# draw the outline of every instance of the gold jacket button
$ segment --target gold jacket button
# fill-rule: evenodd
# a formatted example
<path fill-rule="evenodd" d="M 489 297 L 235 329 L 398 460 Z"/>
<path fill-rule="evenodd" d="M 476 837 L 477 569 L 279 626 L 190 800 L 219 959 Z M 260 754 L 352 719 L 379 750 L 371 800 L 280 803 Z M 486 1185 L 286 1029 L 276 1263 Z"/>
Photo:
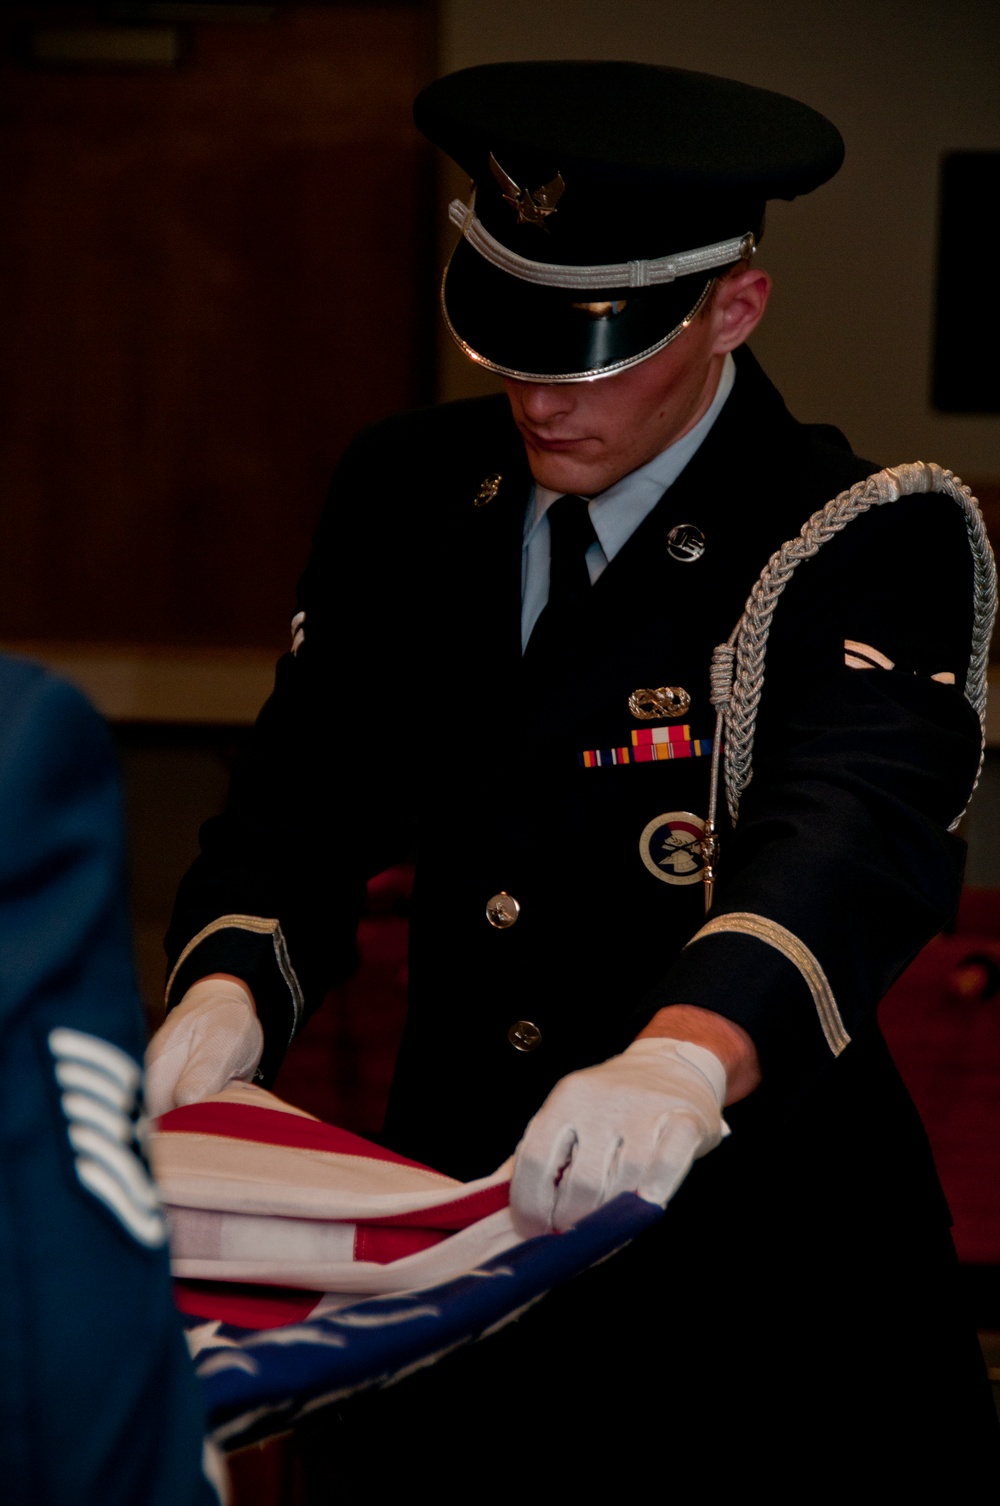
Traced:
<path fill-rule="evenodd" d="M 508 1032 L 508 1038 L 513 1047 L 519 1051 L 526 1053 L 534 1051 L 542 1041 L 542 1033 L 538 1026 L 531 1021 L 523 1020 L 518 1020 L 510 1028 Z"/>
<path fill-rule="evenodd" d="M 490 898 L 487 903 L 485 912 L 487 919 L 492 926 L 499 929 L 505 929 L 514 925 L 518 918 L 520 911 L 519 902 L 505 891 L 501 891 Z"/>

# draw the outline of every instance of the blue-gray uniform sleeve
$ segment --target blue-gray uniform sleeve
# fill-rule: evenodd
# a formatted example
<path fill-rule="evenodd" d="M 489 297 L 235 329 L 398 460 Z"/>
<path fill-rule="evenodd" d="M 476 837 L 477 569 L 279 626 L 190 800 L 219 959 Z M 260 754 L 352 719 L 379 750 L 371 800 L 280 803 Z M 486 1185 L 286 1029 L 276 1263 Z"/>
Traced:
<path fill-rule="evenodd" d="M 171 1294 L 165 1223 L 142 1154 L 140 1121 L 143 1020 L 133 974 L 125 895 L 121 806 L 114 752 L 103 723 L 77 692 L 26 663 L 0 658 L 0 1474 L 4 1501 L 25 1506 L 205 1506 L 219 1499 L 203 1473 L 204 1409 Z"/>

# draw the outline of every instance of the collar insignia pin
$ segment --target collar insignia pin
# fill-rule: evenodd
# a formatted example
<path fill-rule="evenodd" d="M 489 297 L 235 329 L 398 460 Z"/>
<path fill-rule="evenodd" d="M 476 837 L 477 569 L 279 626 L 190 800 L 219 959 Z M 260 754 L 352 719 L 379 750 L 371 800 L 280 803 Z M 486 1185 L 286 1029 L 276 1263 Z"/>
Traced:
<path fill-rule="evenodd" d="M 556 212 L 557 205 L 567 185 L 558 171 L 553 179 L 531 192 L 521 189 L 505 171 L 490 152 L 490 170 L 503 191 L 504 200 L 517 212 L 518 224 L 527 223 L 548 230 L 547 219 Z"/>
<path fill-rule="evenodd" d="M 496 497 L 502 481 L 502 476 L 499 472 L 489 475 L 482 481 L 474 499 L 474 506 L 480 508 L 489 504 Z"/>
<path fill-rule="evenodd" d="M 700 559 L 706 548 L 705 534 L 695 524 L 685 523 L 673 527 L 667 535 L 667 551 L 671 558 L 681 563 L 691 563 Z"/>

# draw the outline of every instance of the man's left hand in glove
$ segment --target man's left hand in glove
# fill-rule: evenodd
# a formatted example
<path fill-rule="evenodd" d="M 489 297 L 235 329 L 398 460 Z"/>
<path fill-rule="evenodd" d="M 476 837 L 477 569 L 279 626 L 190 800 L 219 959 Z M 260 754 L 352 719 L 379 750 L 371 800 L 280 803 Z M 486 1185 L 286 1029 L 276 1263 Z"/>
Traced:
<path fill-rule="evenodd" d="M 665 1205 L 685 1177 L 695 1159 L 716 1147 L 728 1132 L 721 1109 L 750 1092 L 761 1079 L 755 1048 L 744 1030 L 721 1017 L 692 1006 L 680 1005 L 662 1009 L 638 1039 L 620 1055 L 561 1079 L 528 1126 L 516 1153 L 510 1204 L 518 1228 L 527 1236 L 569 1227 L 624 1190 Z"/>

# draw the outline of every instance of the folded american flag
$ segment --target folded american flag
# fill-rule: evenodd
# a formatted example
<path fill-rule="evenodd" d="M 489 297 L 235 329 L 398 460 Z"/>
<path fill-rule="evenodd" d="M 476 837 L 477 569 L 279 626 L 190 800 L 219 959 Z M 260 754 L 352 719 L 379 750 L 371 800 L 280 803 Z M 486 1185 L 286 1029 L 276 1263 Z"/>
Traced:
<path fill-rule="evenodd" d="M 292 1108 L 260 1089 L 240 1084 L 210 1100 L 173 1111 L 156 1122 L 151 1137 L 151 1157 L 171 1225 L 172 1260 L 191 1350 L 204 1385 L 216 1443 L 230 1450 L 286 1430 L 299 1415 L 359 1391 L 382 1385 L 505 1322 L 552 1288 L 617 1250 L 662 1215 L 662 1209 L 627 1192 L 565 1233 L 521 1241 L 506 1206 L 511 1163 L 477 1182 L 461 1184 Z"/>
<path fill-rule="evenodd" d="M 316 1119 L 259 1088 L 240 1083 L 203 1102 L 174 1110 L 156 1121 L 149 1145 L 160 1194 L 170 1214 L 172 1267 L 177 1278 L 274 1285 L 353 1294 L 409 1290 L 449 1278 L 519 1242 L 507 1207 L 511 1162 L 487 1178 L 464 1184 L 406 1159 L 378 1145 Z"/>

